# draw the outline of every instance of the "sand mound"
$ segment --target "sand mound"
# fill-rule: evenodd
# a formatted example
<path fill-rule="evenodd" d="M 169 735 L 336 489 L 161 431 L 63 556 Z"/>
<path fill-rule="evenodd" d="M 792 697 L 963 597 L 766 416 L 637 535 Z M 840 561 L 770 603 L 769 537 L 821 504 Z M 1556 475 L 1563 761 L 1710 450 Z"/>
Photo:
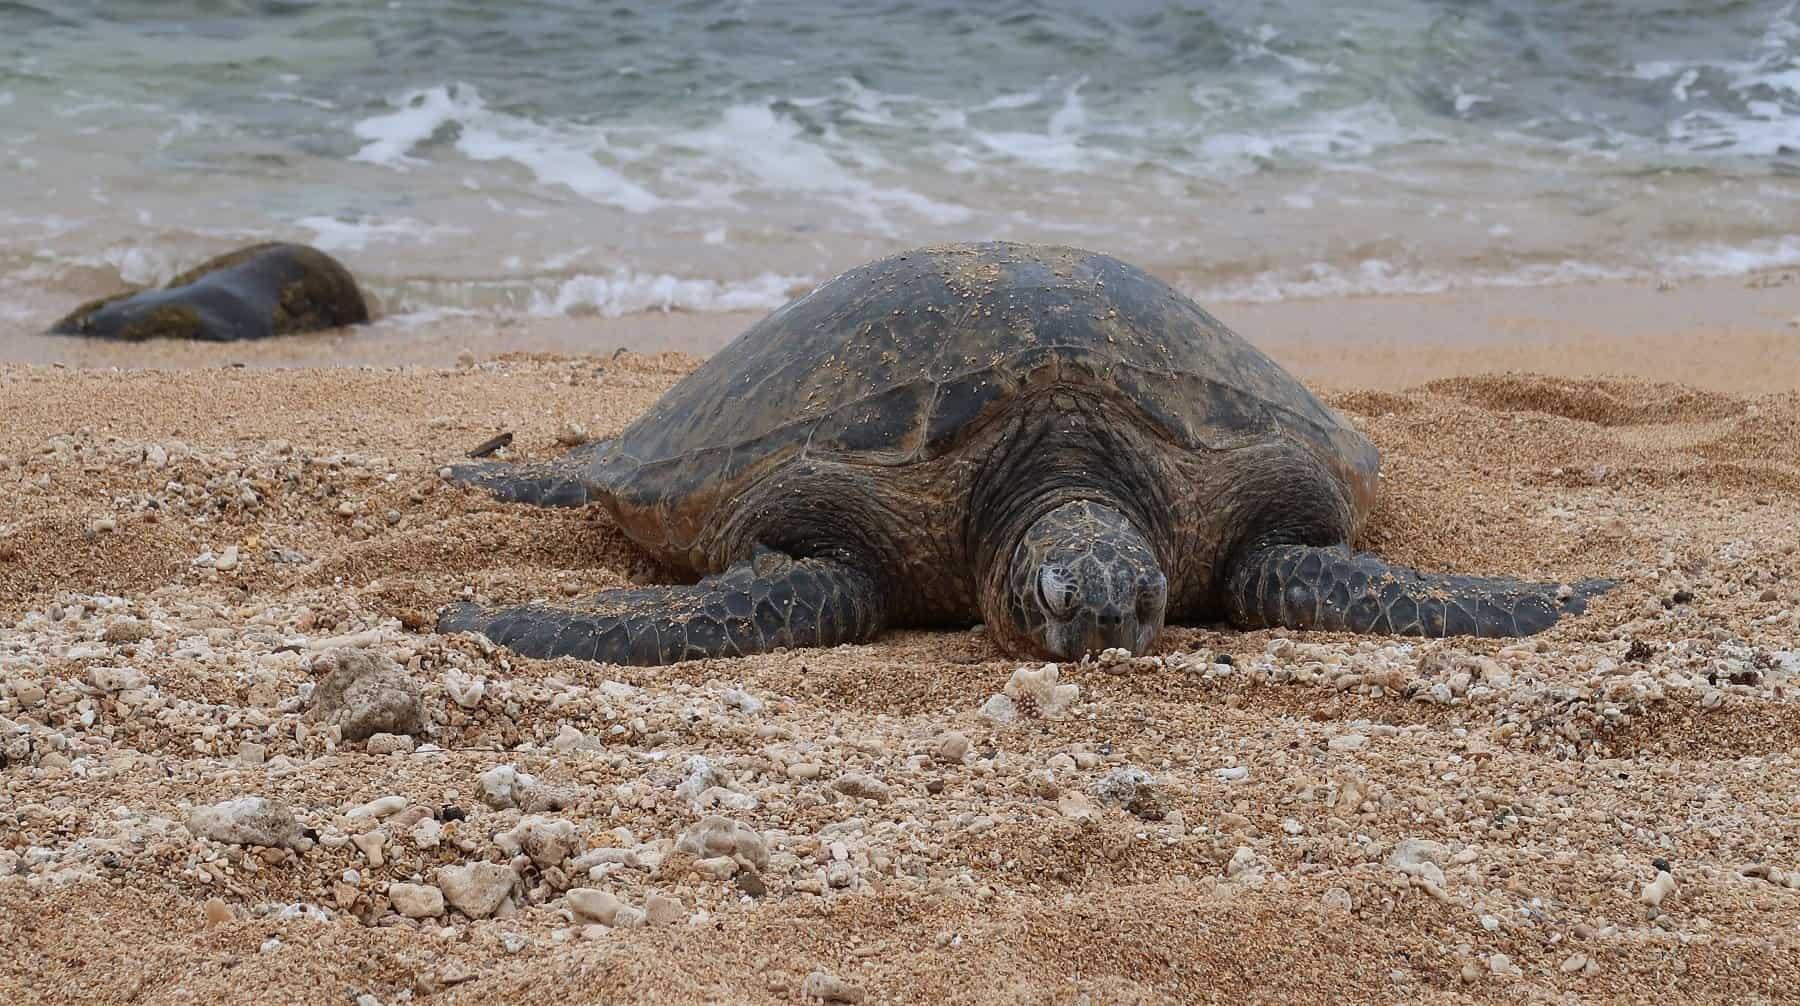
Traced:
<path fill-rule="evenodd" d="M 1735 1001 L 1782 996 L 1800 975 L 1796 743 L 1800 662 L 1800 395 L 1744 397 L 1659 384 L 1505 375 L 1334 396 L 1384 450 L 1385 494 L 1363 544 L 1424 568 L 1622 581 L 1589 612 L 1534 640 L 1428 642 L 1172 627 L 1153 659 L 1058 669 L 1080 691 L 1068 709 L 1026 702 L 1009 722 L 977 713 L 1016 673 L 979 631 L 893 633 L 870 645 L 644 669 L 521 660 L 471 638 L 430 635 L 432 611 L 470 585 L 499 600 L 582 593 L 658 575 L 600 512 L 512 508 L 437 480 L 435 469 L 503 428 L 522 456 L 548 456 L 563 421 L 613 433 L 694 363 L 684 356 L 562 359 L 538 354 L 456 370 L 116 373 L 0 369 L 0 889 L 0 998 L 15 1002 L 236 1001 L 794 1001 L 805 991 L 884 1002 L 1455 1001 L 1557 995 Z M 339 646 L 389 658 L 419 692 L 421 735 L 344 742 L 306 707 Z M 212 839 L 193 809 L 260 796 L 292 812 L 294 832 L 273 849 Z M 710 814 L 758 833 L 731 847 L 680 842 Z"/>
<path fill-rule="evenodd" d="M 1541 413 L 1609 427 L 1690 422 L 1741 415 L 1748 406 L 1733 396 L 1702 391 L 1677 385 L 1609 380 L 1572 380 L 1533 375 L 1507 375 L 1450 378 L 1426 384 L 1426 392 L 1464 401 L 1490 412 L 1520 412 Z"/>

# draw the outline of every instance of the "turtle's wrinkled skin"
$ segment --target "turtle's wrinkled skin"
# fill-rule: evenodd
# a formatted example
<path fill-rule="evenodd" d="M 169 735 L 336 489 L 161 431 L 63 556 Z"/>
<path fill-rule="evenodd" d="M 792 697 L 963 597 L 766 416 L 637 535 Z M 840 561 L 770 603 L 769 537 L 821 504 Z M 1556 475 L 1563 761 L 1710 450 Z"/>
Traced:
<path fill-rule="evenodd" d="M 305 245 L 266 243 L 250 246 L 212 259 L 176 277 L 166 287 L 117 295 L 85 304 L 51 326 L 50 333 L 132 341 L 163 338 L 221 341 L 253 339 L 346 326 L 369 321 L 368 307 L 352 275 L 331 256 Z"/>
<path fill-rule="evenodd" d="M 1070 659 L 1115 646 L 1143 654 L 1167 620 L 1422 635 L 1513 635 L 1541 631 L 1607 585 L 1597 581 L 1567 588 L 1500 577 L 1432 576 L 1349 551 L 1376 497 L 1378 455 L 1371 442 L 1270 360 L 1186 297 L 1143 271 L 1109 256 L 1065 247 L 992 243 L 921 248 L 852 270 L 764 318 L 668 392 L 616 438 L 539 465 L 465 464 L 451 475 L 516 501 L 557 507 L 599 501 L 627 534 L 672 569 L 705 578 L 693 586 L 613 590 L 579 606 L 531 605 L 494 612 L 463 603 L 442 614 L 441 631 L 480 631 L 523 654 L 643 664 L 865 640 L 887 627 L 985 624 L 1006 652 Z"/>

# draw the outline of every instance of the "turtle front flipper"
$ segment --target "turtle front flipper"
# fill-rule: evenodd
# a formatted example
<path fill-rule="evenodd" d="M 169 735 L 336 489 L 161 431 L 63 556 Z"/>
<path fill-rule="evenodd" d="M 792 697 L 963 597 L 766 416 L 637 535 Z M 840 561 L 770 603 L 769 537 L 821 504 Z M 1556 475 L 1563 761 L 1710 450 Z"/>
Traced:
<path fill-rule="evenodd" d="M 691 586 L 658 586 L 605 591 L 577 606 L 529 605 L 489 611 L 468 603 L 453 605 L 440 614 L 438 632 L 476 631 L 521 655 L 538 658 L 568 656 L 611 663 L 650 666 L 695 659 L 765 653 L 780 647 L 826 647 L 871 639 L 883 628 L 883 609 L 874 579 L 850 566 L 826 559 L 797 559 L 760 547 L 753 558 Z"/>
<path fill-rule="evenodd" d="M 1235 564 L 1226 581 L 1226 606 L 1233 623 L 1244 628 L 1276 627 L 1435 637 L 1462 635 L 1505 637 L 1532 635 L 1551 627 L 1562 615 L 1583 613 L 1587 599 L 1612 587 L 1612 581 L 1590 580 L 1572 585 L 1533 583 L 1512 578 L 1429 574 L 1385 563 L 1376 557 L 1341 546 L 1324 547 L 1277 545 L 1249 552 Z"/>
<path fill-rule="evenodd" d="M 449 480 L 486 489 L 502 500 L 546 507 L 580 507 L 596 498 L 600 492 L 587 476 L 591 466 L 604 450 L 609 442 L 595 441 L 575 448 L 562 456 L 543 462 L 530 463 L 486 462 L 450 466 L 446 473 Z"/>

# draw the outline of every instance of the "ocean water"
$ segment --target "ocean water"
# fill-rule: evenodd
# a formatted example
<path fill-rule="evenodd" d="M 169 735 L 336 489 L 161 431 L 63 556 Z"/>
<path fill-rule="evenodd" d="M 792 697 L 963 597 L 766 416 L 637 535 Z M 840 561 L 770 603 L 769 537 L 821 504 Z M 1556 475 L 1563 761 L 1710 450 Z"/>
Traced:
<path fill-rule="evenodd" d="M 1265 299 L 1630 276 L 1713 274 L 1800 262 L 1800 0 L 1371 0 L 1353 7 L 1313 0 L 1242 3 L 697 0 L 666 4 L 520 0 L 0 0 L 0 319 L 34 323 L 120 281 L 151 283 L 240 242 L 274 237 L 309 241 L 342 257 L 395 315 L 458 310 L 553 314 L 767 308 L 853 264 L 911 245 L 948 239 L 1049 239 L 1107 251 L 1148 267 L 1205 300 Z"/>

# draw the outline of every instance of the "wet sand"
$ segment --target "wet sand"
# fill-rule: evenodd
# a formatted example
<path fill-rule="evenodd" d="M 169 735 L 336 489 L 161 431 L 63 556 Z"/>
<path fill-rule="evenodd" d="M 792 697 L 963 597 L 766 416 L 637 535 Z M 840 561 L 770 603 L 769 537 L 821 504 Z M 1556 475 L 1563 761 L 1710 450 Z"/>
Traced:
<path fill-rule="evenodd" d="M 1329 395 L 1384 451 L 1385 492 L 1362 546 L 1429 569 L 1621 581 L 1585 614 L 1533 639 L 1422 641 L 1174 626 L 1149 660 L 1060 667 L 1079 695 L 1004 723 L 980 712 L 993 694 L 1044 689 L 976 631 L 891 633 L 868 645 L 642 669 L 528 660 L 428 629 L 435 609 L 467 588 L 498 602 L 579 594 L 659 575 L 599 511 L 531 511 L 440 482 L 435 469 L 503 429 L 521 457 L 549 456 L 565 423 L 613 433 L 749 319 L 724 316 L 442 322 L 249 346 L 120 347 L 1 335 L 0 389 L 0 827 L 0 1000 L 12 1002 L 793 1002 L 814 991 L 870 1002 L 1790 1001 L 1800 985 L 1800 553 L 1800 284 L 1779 273 L 1658 288 L 1629 284 L 1216 307 L 1214 312 Z M 389 659 L 419 695 L 412 736 L 353 740 L 308 709 L 342 646 Z M 397 912 L 479 862 L 509 864 L 496 917 Z M 212 839 L 193 808 L 261 796 L 292 811 L 275 849 Z M 723 814 L 760 833 L 723 858 L 679 847 L 704 814 Z M 500 766 L 536 777 L 500 793 Z"/>

